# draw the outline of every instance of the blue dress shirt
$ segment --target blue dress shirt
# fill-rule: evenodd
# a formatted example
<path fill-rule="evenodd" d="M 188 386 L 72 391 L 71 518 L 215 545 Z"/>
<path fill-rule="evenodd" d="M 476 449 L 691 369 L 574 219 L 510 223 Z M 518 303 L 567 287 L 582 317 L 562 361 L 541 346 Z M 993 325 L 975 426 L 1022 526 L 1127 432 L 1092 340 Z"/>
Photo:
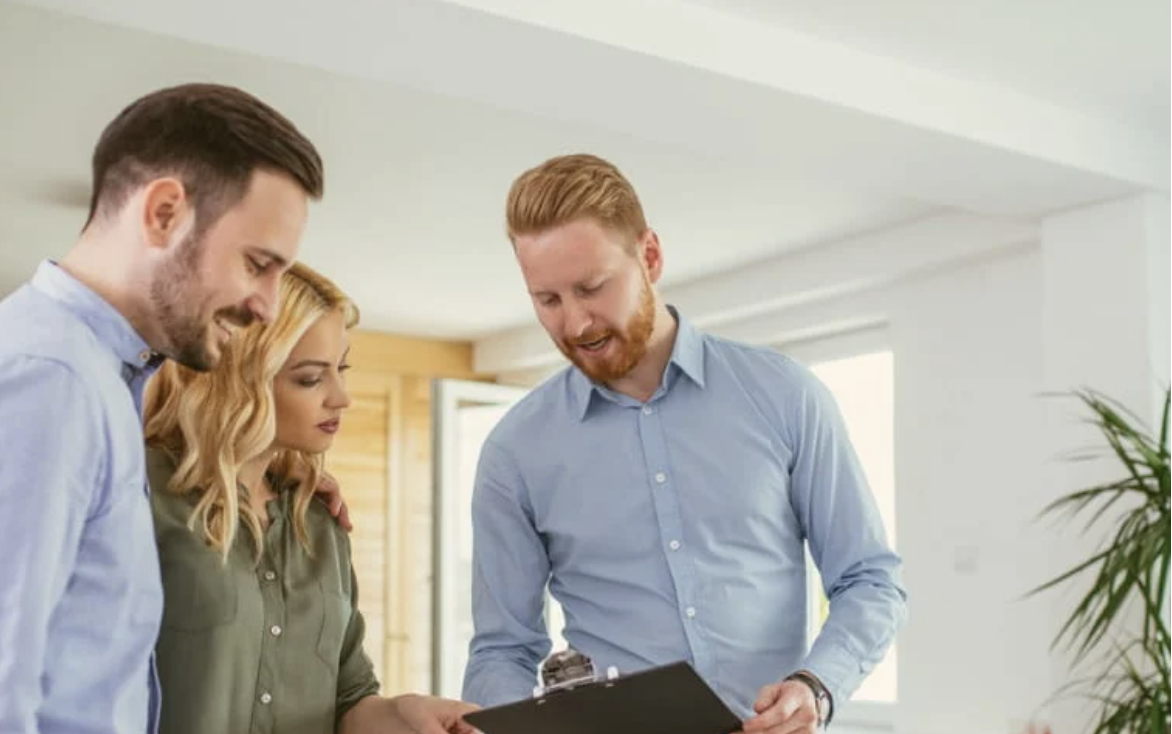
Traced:
<path fill-rule="evenodd" d="M 44 262 L 32 280 L 0 303 L 0 524 L 0 732 L 7 734 L 136 734 L 155 731 L 159 696 L 152 655 L 162 615 L 162 588 L 145 475 L 140 406 L 143 384 L 157 362 L 145 343 L 115 309 L 52 262 Z"/>
<path fill-rule="evenodd" d="M 551 648 L 542 612 L 545 586 L 565 610 L 567 643 L 593 658 L 600 671 L 613 664 L 623 673 L 686 659 L 738 715 L 748 717 L 761 687 L 804 667 L 820 677 L 840 706 L 883 657 L 904 620 L 906 595 L 898 579 L 901 561 L 889 545 L 871 493 L 832 395 L 809 371 L 776 351 L 735 343 L 698 332 L 672 308 L 679 330 L 660 389 L 644 404 L 594 383 L 571 366 L 528 394 L 496 426 L 482 449 L 473 495 L 473 615 L 475 625 L 463 697 L 484 706 L 532 696 L 536 668 Z M 811 648 L 807 630 L 807 541 L 830 600 L 830 616 Z"/>

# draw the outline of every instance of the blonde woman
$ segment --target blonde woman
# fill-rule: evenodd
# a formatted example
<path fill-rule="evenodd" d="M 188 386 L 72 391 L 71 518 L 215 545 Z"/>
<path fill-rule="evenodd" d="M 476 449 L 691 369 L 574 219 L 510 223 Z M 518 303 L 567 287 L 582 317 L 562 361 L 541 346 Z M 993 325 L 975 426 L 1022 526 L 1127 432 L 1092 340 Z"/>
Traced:
<path fill-rule="evenodd" d="M 371 663 L 363 650 L 364 621 L 359 611 L 348 537 L 323 504 L 312 499 L 321 474 L 321 456 L 330 446 L 349 401 L 345 383 L 347 332 L 358 321 L 358 310 L 332 282 L 300 263 L 283 276 L 280 286 L 280 311 L 273 322 L 239 331 L 227 342 L 220 367 L 202 374 L 168 362 L 148 385 L 145 409 L 148 467 L 165 596 L 163 622 L 156 650 L 163 693 L 160 734 L 275 732 L 282 734 L 473 732 L 459 718 L 474 706 L 423 696 L 380 697 Z"/>

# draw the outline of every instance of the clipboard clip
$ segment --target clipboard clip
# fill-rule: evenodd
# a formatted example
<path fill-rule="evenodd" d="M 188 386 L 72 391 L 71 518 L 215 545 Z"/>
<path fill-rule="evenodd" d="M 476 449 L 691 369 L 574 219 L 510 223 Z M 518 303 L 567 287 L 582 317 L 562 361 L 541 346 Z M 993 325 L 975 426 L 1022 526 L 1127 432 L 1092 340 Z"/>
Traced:
<path fill-rule="evenodd" d="M 612 681 L 618 678 L 618 671 L 616 666 L 608 666 L 605 677 L 598 675 L 594 663 L 590 657 L 571 648 L 551 654 L 543 661 L 540 672 L 542 684 L 534 687 L 533 698 L 540 698 L 550 694 L 607 681 Z"/>

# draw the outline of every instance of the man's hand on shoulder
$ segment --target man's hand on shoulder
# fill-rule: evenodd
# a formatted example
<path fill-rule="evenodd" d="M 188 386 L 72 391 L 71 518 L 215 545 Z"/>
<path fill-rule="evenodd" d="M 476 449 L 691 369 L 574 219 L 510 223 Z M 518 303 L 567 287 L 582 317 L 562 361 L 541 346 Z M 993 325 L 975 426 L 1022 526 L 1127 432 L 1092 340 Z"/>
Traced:
<path fill-rule="evenodd" d="M 340 486 L 336 479 L 327 472 L 323 470 L 320 475 L 315 493 L 315 497 L 325 505 L 330 513 L 344 530 L 348 532 L 352 531 L 353 526 L 348 514 L 348 509 L 342 496 Z"/>

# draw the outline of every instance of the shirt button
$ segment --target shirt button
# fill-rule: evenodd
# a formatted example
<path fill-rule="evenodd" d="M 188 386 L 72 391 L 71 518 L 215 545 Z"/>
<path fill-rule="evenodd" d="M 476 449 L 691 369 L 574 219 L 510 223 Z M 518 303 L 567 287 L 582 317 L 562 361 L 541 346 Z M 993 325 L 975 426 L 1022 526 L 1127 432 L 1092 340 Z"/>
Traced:
<path fill-rule="evenodd" d="M 642 411 L 643 415 L 650 415 L 654 412 L 654 408 L 653 408 L 649 406 L 643 406 Z"/>
<path fill-rule="evenodd" d="M 690 606 L 686 608 L 685 613 L 688 618 L 694 618 L 696 615 L 696 609 Z"/>
<path fill-rule="evenodd" d="M 269 570 L 264 572 L 264 579 L 267 581 L 272 581 L 276 579 L 276 575 L 274 571 Z"/>
<path fill-rule="evenodd" d="M 264 705 L 269 705 L 272 701 L 272 695 L 268 692 L 263 692 L 259 698 L 260 702 Z"/>
<path fill-rule="evenodd" d="M 143 350 L 139 355 L 140 360 L 145 363 L 150 361 L 152 354 L 150 350 Z"/>
<path fill-rule="evenodd" d="M 280 636 L 282 632 L 282 628 L 278 625 L 273 625 L 270 629 L 272 636 L 276 637 Z"/>
<path fill-rule="evenodd" d="M 660 472 L 655 475 L 655 481 L 661 485 L 667 481 L 667 476 L 664 472 Z"/>
<path fill-rule="evenodd" d="M 680 549 L 681 543 L 677 540 L 672 540 L 669 544 L 670 550 L 676 551 Z"/>

